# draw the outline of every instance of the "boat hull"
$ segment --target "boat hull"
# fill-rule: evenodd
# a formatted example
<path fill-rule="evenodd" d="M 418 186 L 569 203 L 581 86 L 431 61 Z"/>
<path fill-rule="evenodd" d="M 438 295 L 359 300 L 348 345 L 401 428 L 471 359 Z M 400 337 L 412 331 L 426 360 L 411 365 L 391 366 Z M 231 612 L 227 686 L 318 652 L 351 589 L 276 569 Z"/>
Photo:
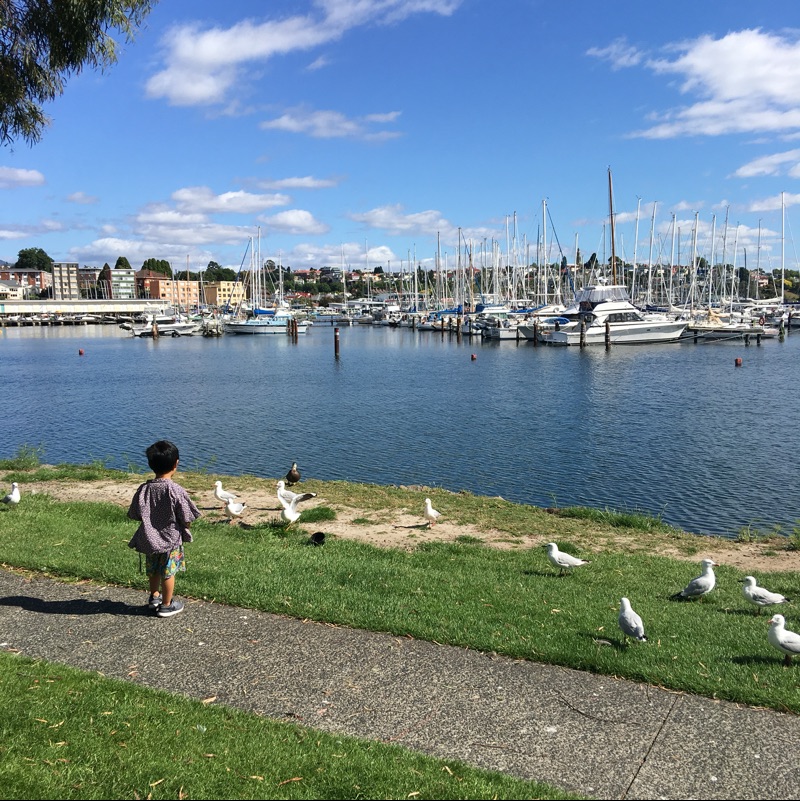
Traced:
<path fill-rule="evenodd" d="M 617 327 L 613 323 L 609 325 L 608 342 L 613 345 L 636 344 L 649 344 L 678 341 L 686 328 L 686 321 L 643 321 L 639 324 L 626 323 Z M 581 332 L 578 326 L 562 327 L 558 330 L 541 330 L 539 334 L 541 343 L 567 346 L 581 344 Z M 606 341 L 606 327 L 602 326 L 587 326 L 584 337 L 584 345 L 604 345 Z"/>

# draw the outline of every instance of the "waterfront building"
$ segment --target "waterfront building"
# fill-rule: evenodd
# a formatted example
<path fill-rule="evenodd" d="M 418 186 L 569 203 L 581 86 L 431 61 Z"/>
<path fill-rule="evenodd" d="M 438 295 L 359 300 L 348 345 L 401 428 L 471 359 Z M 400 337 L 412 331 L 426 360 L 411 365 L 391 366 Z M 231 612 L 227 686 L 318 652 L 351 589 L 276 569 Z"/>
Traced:
<path fill-rule="evenodd" d="M 52 268 L 52 297 L 56 300 L 70 300 L 79 299 L 81 296 L 78 278 L 78 271 L 79 267 L 78 263 L 68 263 L 54 262 Z"/>

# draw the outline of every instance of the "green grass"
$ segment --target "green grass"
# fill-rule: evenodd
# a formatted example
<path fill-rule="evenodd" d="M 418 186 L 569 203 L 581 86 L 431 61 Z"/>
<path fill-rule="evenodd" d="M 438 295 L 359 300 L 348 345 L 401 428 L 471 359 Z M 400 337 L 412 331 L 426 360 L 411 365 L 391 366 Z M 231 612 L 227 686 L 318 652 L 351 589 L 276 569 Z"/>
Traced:
<path fill-rule="evenodd" d="M 543 548 L 501 550 L 482 546 L 469 539 L 449 544 L 425 543 L 410 551 L 382 549 L 350 540 L 329 538 L 323 548 L 304 548 L 314 528 L 266 524 L 244 529 L 201 519 L 192 526 L 195 542 L 187 546 L 188 571 L 178 577 L 178 594 L 304 618 L 418 638 L 648 682 L 673 689 L 800 713 L 800 671 L 783 667 L 782 656 L 767 643 L 767 615 L 757 617 L 739 593 L 744 572 L 724 566 L 717 568 L 717 589 L 703 601 L 677 602 L 668 598 L 699 573 L 699 565 L 650 554 L 647 549 L 607 548 L 599 553 L 585 553 L 569 536 L 575 522 L 548 515 L 550 536 L 562 549 L 591 560 L 591 564 L 562 577 L 549 565 Z M 145 588 L 144 578 L 137 574 L 138 556 L 125 546 L 137 525 L 125 517 L 125 509 L 111 504 L 59 503 L 42 494 L 26 496 L 26 503 L 12 509 L 0 509 L 0 562 L 53 575 Z M 626 595 L 644 621 L 650 642 L 623 647 L 616 622 L 619 598 Z M 796 596 L 797 577 L 789 573 L 773 573 L 764 584 L 788 597 Z M 785 611 L 790 629 L 797 618 L 792 609 Z M 413 505 L 406 489 L 403 504 Z M 695 537 L 698 550 L 704 540 Z"/>
<path fill-rule="evenodd" d="M 349 799 L 368 798 L 471 799 L 475 798 L 554 799 L 577 797 L 535 783 L 469 767 L 459 762 L 438 760 L 395 746 L 327 734 L 292 724 L 273 721 L 234 709 L 212 705 L 75 670 L 67 666 L 44 663 L 0 652 L 0 770 L 3 799 L 57 798 L 62 799 L 150 798 L 155 799 Z"/>

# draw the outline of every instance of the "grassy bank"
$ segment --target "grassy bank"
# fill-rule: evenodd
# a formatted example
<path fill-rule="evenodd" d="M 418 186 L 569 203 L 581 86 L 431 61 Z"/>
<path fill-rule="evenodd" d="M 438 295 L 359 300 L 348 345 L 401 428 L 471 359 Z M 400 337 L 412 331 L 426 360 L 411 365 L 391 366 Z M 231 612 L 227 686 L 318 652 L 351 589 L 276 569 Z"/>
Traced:
<path fill-rule="evenodd" d="M 512 540 L 536 525 L 539 536 L 558 542 L 560 548 L 592 560 L 591 564 L 562 577 L 548 562 L 543 548 L 502 550 L 483 546 L 470 537 L 451 543 L 424 543 L 411 550 L 378 548 L 344 538 L 330 539 L 323 548 L 306 547 L 309 534 L 325 523 L 294 527 L 266 523 L 245 529 L 201 518 L 193 527 L 195 542 L 188 546 L 189 570 L 179 577 L 178 594 L 229 604 L 439 642 L 643 681 L 678 690 L 800 713 L 799 673 L 782 665 L 781 655 L 767 643 L 766 615 L 756 616 L 741 595 L 742 572 L 726 566 L 717 567 L 717 589 L 701 602 L 676 602 L 668 598 L 699 573 L 699 565 L 652 554 L 647 544 L 666 537 L 701 556 L 703 538 L 681 534 L 655 522 L 635 530 L 627 519 L 625 546 L 614 545 L 621 531 L 618 521 L 592 521 L 593 542 L 602 544 L 600 552 L 588 553 L 569 538 L 588 523 L 495 499 L 458 494 L 448 512 L 468 522 L 506 531 Z M 0 514 L 0 563 L 54 575 L 143 587 L 136 555 L 125 546 L 135 527 L 120 506 L 106 503 L 59 503 L 49 496 L 27 494 L 24 504 Z M 310 481 L 308 485 L 332 503 L 343 497 L 355 507 L 389 515 L 394 507 L 418 505 L 419 490 Z M 628 597 L 645 622 L 649 643 L 624 646 L 616 622 L 620 597 Z M 770 573 L 769 587 L 792 598 L 798 587 L 794 573 Z M 182 474 L 182 483 L 207 489 L 210 476 Z M 53 479 L 52 467 L 27 473 L 28 480 Z M 788 628 L 797 627 L 792 608 L 786 612 Z M 312 511 L 323 517 L 332 510 L 323 506 Z M 635 534 L 638 547 L 628 545 Z"/>

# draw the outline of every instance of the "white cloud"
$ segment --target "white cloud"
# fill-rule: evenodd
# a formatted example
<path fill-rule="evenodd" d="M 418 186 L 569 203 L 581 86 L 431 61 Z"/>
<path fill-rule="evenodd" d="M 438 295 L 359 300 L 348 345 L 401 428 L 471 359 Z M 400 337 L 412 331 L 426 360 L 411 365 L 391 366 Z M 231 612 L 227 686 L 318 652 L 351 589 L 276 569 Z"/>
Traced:
<path fill-rule="evenodd" d="M 447 238 L 452 237 L 457 228 L 442 216 L 440 212 L 433 210 L 428 210 L 409 214 L 404 212 L 401 205 L 390 205 L 376 208 L 360 214 L 350 214 L 350 218 L 391 235 L 404 235 L 415 234 L 434 235 L 438 232 L 446 232 Z"/>
<path fill-rule="evenodd" d="M 268 227 L 290 234 L 325 234 L 330 230 L 329 226 L 316 220 L 312 214 L 305 210 L 295 209 L 284 211 L 272 216 L 258 218 Z"/>
<path fill-rule="evenodd" d="M 769 176 L 777 176 L 785 172 L 793 177 L 799 177 L 798 172 L 800 165 L 800 150 L 796 149 L 757 158 L 740 167 L 735 171 L 734 176 L 743 178 Z"/>
<path fill-rule="evenodd" d="M 45 184 L 45 179 L 42 173 L 36 170 L 32 170 L 0 166 L 0 188 L 6 189 L 10 189 L 29 186 L 38 186 Z"/>
<path fill-rule="evenodd" d="M 800 130 L 800 37 L 795 33 L 790 36 L 766 33 L 758 28 L 729 33 L 718 40 L 708 35 L 673 45 L 670 49 L 676 56 L 646 61 L 646 66 L 658 75 L 678 77 L 680 93 L 696 98 L 688 105 L 653 115 L 653 125 L 633 134 L 643 138 L 662 139 L 688 135 L 719 135 L 735 133 L 764 132 L 791 134 Z"/>
<path fill-rule="evenodd" d="M 331 110 L 312 110 L 299 107 L 288 111 L 275 119 L 262 122 L 259 127 L 266 130 L 280 130 L 293 133 L 304 133 L 316 138 L 353 138 L 373 140 L 398 137 L 400 133 L 387 131 L 372 132 L 368 125 L 373 122 L 391 122 L 397 119 L 399 112 L 369 115 L 359 118 L 349 118 L 340 112 Z"/>
<path fill-rule="evenodd" d="M 624 37 L 620 37 L 605 48 L 591 48 L 587 51 L 587 55 L 593 56 L 610 62 L 613 70 L 617 70 L 638 65 L 643 60 L 644 56 L 642 52 L 628 43 Z"/>
<path fill-rule="evenodd" d="M 172 194 L 172 198 L 181 210 L 199 212 L 204 214 L 213 213 L 257 213 L 276 206 L 285 205 L 290 202 L 289 196 L 278 194 L 255 194 L 242 191 L 228 192 L 217 195 L 208 187 L 199 186 L 179 189 Z"/>
<path fill-rule="evenodd" d="M 68 202 L 75 203 L 81 205 L 90 205 L 98 202 L 98 198 L 87 194 L 81 191 L 77 191 L 67 196 Z"/>
<path fill-rule="evenodd" d="M 338 185 L 338 181 L 331 179 L 319 179 L 312 176 L 305 176 L 301 177 L 291 177 L 282 179 L 268 180 L 258 182 L 259 187 L 265 189 L 311 189 L 330 188 Z"/>
<path fill-rule="evenodd" d="M 330 61 L 325 56 L 320 56 L 308 65 L 306 68 L 307 71 L 312 72 L 323 68 L 329 65 Z"/>
<path fill-rule="evenodd" d="M 763 212 L 779 211 L 782 206 L 782 196 L 779 194 L 774 196 L 754 201 L 748 206 L 748 211 L 756 213 Z M 800 204 L 800 194 L 783 193 L 783 206 L 788 207 Z"/>
<path fill-rule="evenodd" d="M 205 105 L 227 103 L 235 89 L 248 84 L 248 68 L 262 64 L 274 57 L 297 51 L 307 51 L 338 39 L 355 27 L 371 24 L 394 24 L 414 14 L 431 13 L 447 16 L 457 9 L 462 0 L 317 0 L 312 11 L 307 14 L 260 22 L 247 19 L 228 28 L 205 28 L 198 22 L 174 27 L 166 34 L 161 43 L 165 66 L 148 80 L 145 88 L 149 97 L 164 98 L 172 105 Z"/>

